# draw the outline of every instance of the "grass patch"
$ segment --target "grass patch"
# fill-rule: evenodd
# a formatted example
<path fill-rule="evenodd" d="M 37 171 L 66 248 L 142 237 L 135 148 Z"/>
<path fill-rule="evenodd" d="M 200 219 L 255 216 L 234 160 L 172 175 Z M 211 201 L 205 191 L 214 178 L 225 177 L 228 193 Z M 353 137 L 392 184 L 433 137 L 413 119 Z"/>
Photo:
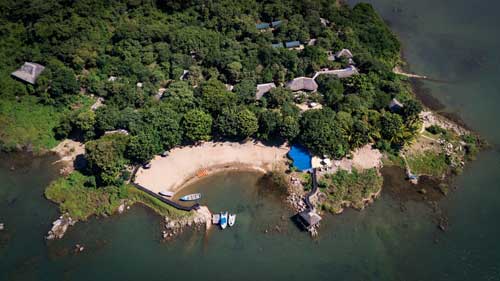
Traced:
<path fill-rule="evenodd" d="M 372 194 L 378 192 L 382 188 L 383 180 L 375 168 L 362 171 L 353 170 L 352 172 L 341 170 L 332 175 L 328 174 L 321 180 L 320 187 L 327 196 L 326 202 L 324 202 L 323 207 L 328 210 L 333 212 L 337 212 L 342 208 L 342 204 L 346 202 L 350 202 L 352 207 L 361 209 L 365 206 L 363 200 L 367 198 Z"/>
<path fill-rule="evenodd" d="M 110 186 L 102 188 L 98 188 L 86 186 L 90 178 L 78 172 L 74 172 L 66 177 L 57 179 L 49 185 L 45 191 L 45 196 L 52 201 L 59 204 L 59 208 L 62 213 L 68 213 L 73 218 L 79 220 L 85 220 L 94 215 L 101 216 L 110 215 L 116 212 L 123 199 L 128 200 L 128 204 L 141 203 L 163 216 L 167 216 L 176 218 L 189 215 L 190 213 L 178 210 L 143 192 L 130 185 L 119 187 Z"/>
<path fill-rule="evenodd" d="M 59 142 L 55 137 L 54 128 L 58 126 L 63 115 L 71 111 L 89 109 L 95 100 L 87 96 L 79 95 L 74 97 L 74 102 L 70 107 L 62 109 L 53 106 L 41 104 L 36 96 L 23 96 L 18 99 L 3 97 L 0 101 L 0 150 L 8 151 L 15 150 L 18 145 L 25 146 L 30 145 L 34 152 L 39 152 L 45 149 L 50 149 L 56 146 Z"/>
<path fill-rule="evenodd" d="M 0 150 L 12 150 L 16 148 L 16 145 L 31 145 L 34 151 L 38 152 L 43 149 L 48 149 L 56 146 L 58 142 L 55 138 L 53 128 L 58 125 L 62 114 L 55 107 L 38 104 L 38 98 L 31 96 L 26 96 L 21 98 L 17 101 L 12 99 L 0 99 Z"/>
<path fill-rule="evenodd" d="M 431 176 L 440 177 L 448 171 L 449 166 L 449 162 L 445 154 L 432 151 L 426 151 L 422 153 L 415 155 L 411 155 L 407 157 L 408 164 L 412 172 L 421 175 L 427 175 Z"/>

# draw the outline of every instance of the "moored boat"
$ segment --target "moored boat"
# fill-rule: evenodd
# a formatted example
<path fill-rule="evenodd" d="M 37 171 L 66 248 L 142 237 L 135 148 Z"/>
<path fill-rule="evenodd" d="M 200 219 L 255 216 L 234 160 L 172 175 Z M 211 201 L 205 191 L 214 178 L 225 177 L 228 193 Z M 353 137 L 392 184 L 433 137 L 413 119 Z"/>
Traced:
<path fill-rule="evenodd" d="M 228 223 L 228 224 L 230 227 L 234 225 L 235 223 L 236 218 L 236 214 L 229 214 Z"/>
<path fill-rule="evenodd" d="M 219 223 L 222 229 L 225 229 L 227 227 L 228 217 L 228 212 L 221 212 L 220 216 L 220 220 Z"/>
<path fill-rule="evenodd" d="M 174 192 L 168 191 L 161 191 L 158 193 L 162 196 L 168 197 L 172 197 L 174 194 Z"/>
<path fill-rule="evenodd" d="M 201 193 L 193 193 L 195 194 L 191 194 L 183 196 L 179 199 L 182 201 L 192 201 L 199 200 L 201 197 Z"/>

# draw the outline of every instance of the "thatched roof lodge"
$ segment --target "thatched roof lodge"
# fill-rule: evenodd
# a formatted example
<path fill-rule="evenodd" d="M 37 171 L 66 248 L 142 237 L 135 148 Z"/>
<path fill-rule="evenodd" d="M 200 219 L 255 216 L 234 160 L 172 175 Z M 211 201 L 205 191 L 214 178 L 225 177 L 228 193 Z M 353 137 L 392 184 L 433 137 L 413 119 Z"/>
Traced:
<path fill-rule="evenodd" d="M 275 82 L 274 84 L 273 82 L 271 83 L 259 84 L 257 85 L 256 98 L 258 100 L 262 98 L 264 94 L 265 94 L 270 91 L 274 88 L 276 88 Z"/>
<path fill-rule="evenodd" d="M 296 91 L 300 91 L 302 90 L 314 92 L 318 89 L 318 85 L 314 79 L 313 78 L 303 77 L 299 77 L 289 81 L 286 85 L 286 87 L 295 92 Z"/>
<path fill-rule="evenodd" d="M 36 80 L 41 73 L 44 69 L 45 67 L 39 64 L 31 62 L 25 62 L 21 68 L 11 73 L 11 75 L 23 81 L 27 82 L 31 84 L 35 84 Z"/>

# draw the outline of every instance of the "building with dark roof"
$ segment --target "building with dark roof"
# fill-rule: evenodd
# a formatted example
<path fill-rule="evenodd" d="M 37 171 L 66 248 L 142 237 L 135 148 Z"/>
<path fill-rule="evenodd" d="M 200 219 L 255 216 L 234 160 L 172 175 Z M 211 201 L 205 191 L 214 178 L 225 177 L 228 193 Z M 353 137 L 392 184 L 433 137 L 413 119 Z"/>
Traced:
<path fill-rule="evenodd" d="M 262 30 L 270 28 L 272 26 L 268 23 L 258 23 L 257 25 L 256 23 L 256 27 L 258 30 Z"/>
<path fill-rule="evenodd" d="M 297 48 L 301 46 L 301 45 L 300 41 L 288 41 L 290 42 L 286 42 L 285 45 L 286 48 Z"/>
<path fill-rule="evenodd" d="M 272 44 L 272 48 L 283 48 L 284 47 L 282 42 L 278 43 L 274 43 Z"/>
<path fill-rule="evenodd" d="M 401 110 L 404 106 L 404 105 L 395 98 L 393 98 L 389 104 L 389 109 L 393 112 L 397 112 Z"/>
<path fill-rule="evenodd" d="M 282 23 L 282 21 L 280 20 L 275 21 L 271 22 L 271 27 L 275 28 L 280 26 Z"/>

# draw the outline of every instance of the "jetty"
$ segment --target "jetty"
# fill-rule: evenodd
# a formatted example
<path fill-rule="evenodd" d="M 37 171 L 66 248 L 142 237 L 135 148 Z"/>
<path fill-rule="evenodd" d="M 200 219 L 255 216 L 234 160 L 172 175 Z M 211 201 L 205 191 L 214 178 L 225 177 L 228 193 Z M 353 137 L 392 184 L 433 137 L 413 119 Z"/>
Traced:
<path fill-rule="evenodd" d="M 421 79 L 428 79 L 428 77 L 427 76 L 415 74 L 409 73 L 404 72 L 401 68 L 396 66 L 393 70 L 394 73 L 400 75 L 410 78 Z"/>
<path fill-rule="evenodd" d="M 312 187 L 311 192 L 307 193 L 304 200 L 307 208 L 303 211 L 297 214 L 298 220 L 302 225 L 306 229 L 314 235 L 316 232 L 316 227 L 321 220 L 321 216 L 317 212 L 315 206 L 311 202 L 311 197 L 315 196 L 318 192 L 317 173 L 316 168 L 312 168 L 310 171 L 312 178 Z"/>
<path fill-rule="evenodd" d="M 185 206 L 173 201 L 166 198 L 152 191 L 141 185 L 136 183 L 132 180 L 130 183 L 135 187 L 140 190 L 171 206 L 179 210 L 188 211 L 196 210 L 200 209 L 200 204 L 196 203 L 190 206 Z M 136 166 L 133 171 L 132 176 L 131 178 L 134 179 L 135 175 L 140 167 L 141 166 Z"/>

